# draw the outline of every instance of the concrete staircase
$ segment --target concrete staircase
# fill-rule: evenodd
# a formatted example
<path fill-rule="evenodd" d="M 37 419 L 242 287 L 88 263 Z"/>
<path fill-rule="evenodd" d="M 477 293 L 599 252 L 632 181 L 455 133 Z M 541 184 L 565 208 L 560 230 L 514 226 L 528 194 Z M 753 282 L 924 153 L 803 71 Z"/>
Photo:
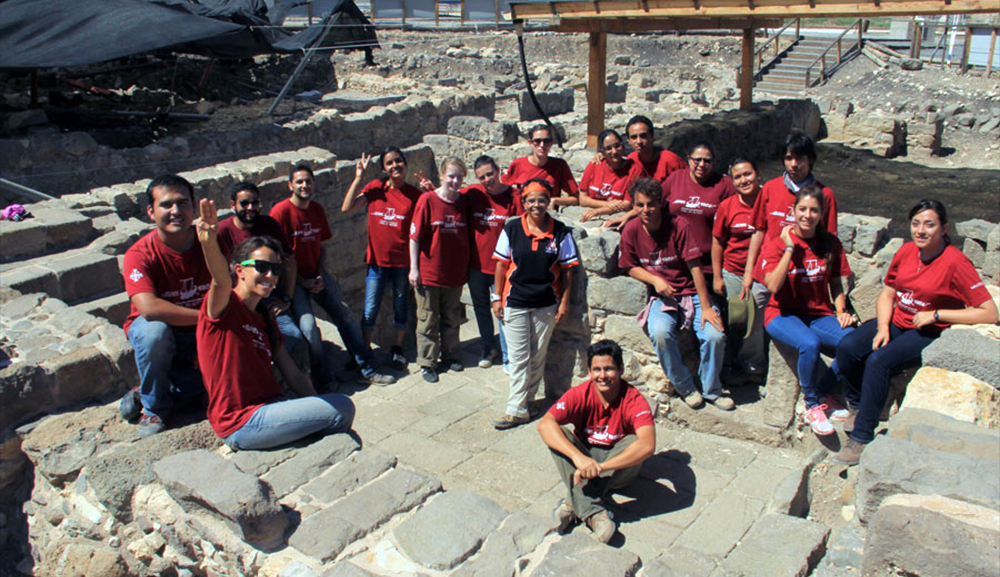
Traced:
<path fill-rule="evenodd" d="M 806 69 L 824 52 L 832 40 L 828 37 L 807 37 L 803 36 L 787 51 L 769 66 L 760 73 L 762 79 L 755 83 L 755 89 L 777 95 L 801 96 L 806 87 Z M 812 84 L 820 80 L 820 68 L 817 64 L 813 69 L 809 79 Z M 835 52 L 828 53 L 828 63 L 836 58 Z M 831 53 L 833 58 L 829 58 Z"/>

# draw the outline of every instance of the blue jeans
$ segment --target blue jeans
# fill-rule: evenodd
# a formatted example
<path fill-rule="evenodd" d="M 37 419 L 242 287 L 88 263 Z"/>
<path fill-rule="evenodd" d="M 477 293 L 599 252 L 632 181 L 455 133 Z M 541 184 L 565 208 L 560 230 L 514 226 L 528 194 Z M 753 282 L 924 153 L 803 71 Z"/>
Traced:
<path fill-rule="evenodd" d="M 841 373 L 836 358 L 831 365 L 829 372 L 821 376 L 824 365 L 820 359 L 821 351 L 832 355 L 840 341 L 854 330 L 854 327 L 841 328 L 836 315 L 815 316 L 807 315 L 786 315 L 782 314 L 769 322 L 766 327 L 767 333 L 778 342 L 798 351 L 797 373 L 807 409 L 822 403 L 823 398 L 835 385 Z"/>
<path fill-rule="evenodd" d="M 348 353 L 353 357 L 365 376 L 370 376 L 375 372 L 374 357 L 370 348 L 364 341 L 360 327 L 344 299 L 339 286 L 325 271 L 320 270 L 325 289 L 317 293 L 312 293 L 300 286 L 296 286 L 291 307 L 292 315 L 309 345 L 310 355 L 314 373 L 322 380 L 328 378 L 330 370 L 329 361 L 324 352 L 322 337 L 312 309 L 313 299 L 327 312 L 340 334 Z"/>
<path fill-rule="evenodd" d="M 185 398 L 196 396 L 205 391 L 197 364 L 196 334 L 193 327 L 189 330 L 180 330 L 160 321 L 148 321 L 140 315 L 130 325 L 127 337 L 134 350 L 140 381 L 140 395 L 144 413 L 166 419 L 174 405 L 174 397 Z"/>
<path fill-rule="evenodd" d="M 657 300 L 651 305 L 646 329 L 664 371 L 679 395 L 685 396 L 696 390 L 692 374 L 684 363 L 676 340 L 679 328 L 683 324 L 680 311 L 662 311 L 662 300 Z M 702 395 L 709 400 L 715 400 L 722 394 L 720 375 L 724 359 L 725 345 L 725 334 L 708 323 L 701 327 L 702 309 L 698 295 L 693 295 L 694 311 L 693 327 L 700 345 L 700 358 L 699 377 L 703 388 Z"/>
<path fill-rule="evenodd" d="M 890 323 L 890 341 L 874 352 L 871 348 L 877 329 L 877 319 L 872 319 L 843 339 L 837 347 L 836 358 L 846 383 L 845 393 L 851 408 L 858 411 L 854 428 L 850 434 L 851 439 L 863 443 L 871 442 L 889 391 L 889 379 L 898 369 L 920 360 L 923 349 L 935 340 L 936 335 L 914 329 L 902 329 Z"/>
<path fill-rule="evenodd" d="M 376 325 L 376 321 L 382 302 L 382 297 L 387 283 L 391 284 L 393 292 L 393 326 L 398 331 L 404 331 L 408 324 L 408 292 L 409 284 L 407 276 L 410 269 L 401 267 L 383 267 L 369 264 L 367 268 L 366 282 L 365 303 L 362 325 L 363 330 L 369 333 L 373 331 Z"/>
<path fill-rule="evenodd" d="M 494 275 L 484 273 L 478 270 L 470 269 L 468 273 L 468 284 L 478 329 L 484 345 L 494 349 L 493 328 L 493 319 L 492 304 L 490 296 L 493 291 Z M 498 320 L 500 346 L 504 365 L 508 365 L 507 347 L 502 322 Z"/>
<path fill-rule="evenodd" d="M 348 431 L 351 427 L 355 413 L 354 403 L 345 395 L 332 393 L 322 395 L 272 402 L 258 408 L 242 427 L 223 440 L 232 450 L 253 450 L 266 449 L 286 444 L 316 432 L 338 433 Z"/>

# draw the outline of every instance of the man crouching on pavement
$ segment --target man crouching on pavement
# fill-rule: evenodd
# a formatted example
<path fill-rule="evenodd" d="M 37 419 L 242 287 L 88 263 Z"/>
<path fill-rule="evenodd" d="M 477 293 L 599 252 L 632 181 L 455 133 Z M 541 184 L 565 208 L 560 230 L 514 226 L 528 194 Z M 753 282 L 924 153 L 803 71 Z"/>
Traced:
<path fill-rule="evenodd" d="M 643 461 L 653 454 L 655 447 L 654 419 L 648 403 L 639 391 L 621 379 L 623 364 L 621 347 L 613 340 L 602 340 L 588 347 L 589 379 L 565 393 L 539 422 L 537 430 L 552 452 L 559 473 L 569 490 L 568 500 L 561 500 L 553 513 L 560 533 L 564 533 L 577 519 L 584 521 L 599 541 L 607 543 L 615 533 L 616 526 L 601 500 L 608 492 L 626 487 L 637 478 Z M 565 425 L 573 424 L 572 433 Z"/>

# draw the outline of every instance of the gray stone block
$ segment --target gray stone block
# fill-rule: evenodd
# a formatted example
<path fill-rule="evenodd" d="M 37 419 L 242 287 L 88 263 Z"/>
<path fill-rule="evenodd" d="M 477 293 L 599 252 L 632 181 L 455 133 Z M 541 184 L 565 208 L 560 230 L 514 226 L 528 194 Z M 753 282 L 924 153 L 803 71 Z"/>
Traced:
<path fill-rule="evenodd" d="M 559 91 L 547 92 L 535 92 L 539 104 L 549 117 L 574 111 L 574 92 L 573 88 L 565 88 Z M 540 115 L 528 93 L 526 91 L 520 94 L 519 103 L 519 117 L 521 121 L 527 121 L 541 119 Z"/>
<path fill-rule="evenodd" d="M 894 415 L 889 423 L 889 436 L 913 442 L 929 448 L 955 454 L 1000 461 L 1000 432 L 958 420 L 935 411 L 915 408 L 907 408 Z"/>
<path fill-rule="evenodd" d="M 411 559 L 429 569 L 444 570 L 451 569 L 477 551 L 491 532 L 497 528 L 506 516 L 506 511 L 487 497 L 466 491 L 450 491 L 439 495 L 398 526 L 393 533 L 398 548 Z"/>
<path fill-rule="evenodd" d="M 329 569 L 320 575 L 320 577 L 378 577 L 377 575 L 359 567 L 356 565 L 347 561 L 340 561 L 335 564 Z"/>
<path fill-rule="evenodd" d="M 395 515 L 409 510 L 422 502 L 430 495 L 441 489 L 441 481 L 396 468 L 385 476 L 362 488 L 327 508 L 305 519 L 290 537 L 288 543 L 299 551 L 325 562 L 337 556 L 350 543 L 374 530 Z"/>
<path fill-rule="evenodd" d="M 983 268 L 985 263 L 986 253 L 982 245 L 977 241 L 970 238 L 966 238 L 963 244 L 962 252 L 972 263 L 977 268 Z"/>
<path fill-rule="evenodd" d="M 865 256 L 871 256 L 876 253 L 887 234 L 887 229 L 890 219 L 881 217 L 866 216 L 861 218 L 854 240 L 853 246 L 854 250 Z"/>
<path fill-rule="evenodd" d="M 871 521 L 865 546 L 862 576 L 867 577 L 902 574 L 919 577 L 994 577 L 1000 574 L 1000 515 L 997 510 L 939 496 L 897 495 L 886 500 L 877 511 Z"/>
<path fill-rule="evenodd" d="M 302 485 L 317 477 L 330 467 L 342 461 L 353 452 L 359 448 L 357 441 L 347 434 L 337 434 L 326 436 L 307 446 L 298 450 L 294 456 L 270 470 L 262 476 L 262 480 L 269 484 L 279 497 L 283 497 Z"/>
<path fill-rule="evenodd" d="M 484 117 L 466 116 L 456 116 L 448 119 L 447 134 L 468 140 L 501 146 L 509 146 L 517 143 L 519 134 L 516 123 L 492 121 Z"/>
<path fill-rule="evenodd" d="M 577 242 L 581 263 L 587 271 L 605 277 L 613 275 L 618 267 L 618 247 L 620 240 L 620 235 L 612 233 L 591 235 Z"/>
<path fill-rule="evenodd" d="M 197 450 L 169 456 L 155 463 L 153 469 L 157 478 L 171 496 L 187 510 L 205 509 L 222 517 L 231 528 L 245 541 L 262 550 L 272 550 L 283 544 L 283 536 L 288 520 L 272 491 L 256 477 L 239 471 L 232 463 L 206 450 Z"/>
<path fill-rule="evenodd" d="M 597 541 L 583 532 L 574 532 L 554 543 L 532 573 L 532 577 L 591 577 L 599 575 L 603 577 L 634 577 L 641 565 L 640 558 L 633 553 L 625 550 L 612 548 Z"/>
<path fill-rule="evenodd" d="M 303 487 L 302 491 L 319 501 L 330 503 L 346 495 L 373 480 L 396 465 L 397 461 L 396 456 L 374 449 L 366 449 L 352 454 L 348 458 L 334 466 L 333 470 L 328 474 L 313 480 Z"/>
<path fill-rule="evenodd" d="M 819 523 L 787 515 L 769 514 L 759 519 L 747 533 L 735 550 L 731 552 L 721 564 L 715 575 L 719 577 L 748 577 L 752 576 L 785 577 L 805 577 L 816 566 L 825 551 L 829 528 Z"/>
<path fill-rule="evenodd" d="M 609 315 L 605 321 L 604 332 L 604 337 L 614 340 L 624 349 L 653 355 L 654 349 L 648 336 L 637 322 L 634 316 Z"/>
<path fill-rule="evenodd" d="M 35 293 L 43 293 L 53 296 L 58 295 L 58 282 L 55 274 L 50 270 L 44 267 L 35 265 L 29 265 L 3 271 L 2 276 L 3 285 L 24 294 Z"/>
<path fill-rule="evenodd" d="M 971 219 L 956 224 L 955 227 L 957 234 L 968 239 L 973 239 L 981 242 L 986 243 L 991 232 L 998 225 L 982 219 Z"/>
<path fill-rule="evenodd" d="M 131 302 L 126 292 L 121 292 L 108 296 L 85 302 L 77 306 L 79 310 L 95 317 L 104 318 L 113 325 L 121 327 L 124 323 L 130 313 L 131 308 L 130 304 Z"/>
<path fill-rule="evenodd" d="M 922 351 L 922 366 L 940 368 L 965 373 L 988 383 L 996 388 L 1000 388 L 1000 342 L 971 330 L 946 330 L 932 343 Z"/>
<path fill-rule="evenodd" d="M 588 302 L 591 307 L 611 313 L 636 316 L 648 303 L 647 285 L 630 277 L 616 277 L 608 279 L 593 276 L 588 278 L 588 284 L 587 288 Z"/>
<path fill-rule="evenodd" d="M 75 211 L 53 207 L 33 207 L 29 208 L 33 218 L 18 222 L 6 220 L 0 222 L 0 262 L 7 262 L 40 256 L 54 251 L 81 246 L 90 240 L 94 233 L 90 219 Z"/>
<path fill-rule="evenodd" d="M 986 279 L 988 279 L 995 283 L 1000 282 L 1000 225 L 998 225 L 988 234 L 986 252 L 982 269 L 982 276 Z"/>
<path fill-rule="evenodd" d="M 301 448 L 298 444 L 275 449 L 259 451 L 249 450 L 242 450 L 235 453 L 230 459 L 237 468 L 246 473 L 257 476 L 261 476 L 274 467 L 286 461 L 298 453 Z"/>
<path fill-rule="evenodd" d="M 536 549 L 546 535 L 553 529 L 553 521 L 523 512 L 515 512 L 505 519 L 499 529 L 491 533 L 476 555 L 460 567 L 460 574 L 464 577 L 508 577 L 514 574 L 517 559 L 528 554 Z"/>
<path fill-rule="evenodd" d="M 709 577 L 716 566 L 715 562 L 708 556 L 679 546 L 673 546 L 667 551 L 659 555 L 643 565 L 643 577 Z"/>
<path fill-rule="evenodd" d="M 939 495 L 993 508 L 1000 508 L 1000 465 L 997 461 L 947 453 L 889 436 L 880 436 L 867 446 L 861 458 L 858 478 L 855 489 L 856 510 L 862 522 L 868 523 L 884 499 L 897 494 Z"/>
<path fill-rule="evenodd" d="M 120 273 L 117 258 L 110 255 L 85 251 L 72 251 L 67 254 L 53 259 L 47 263 L 47 267 L 55 274 L 59 287 L 59 293 L 54 295 L 70 305 L 124 291 L 123 279 Z"/>
<path fill-rule="evenodd" d="M 818 577 L 857 577 L 861 569 L 866 534 L 857 519 L 843 526 L 833 533 L 827 544 L 827 551 L 821 562 L 814 573 Z"/>

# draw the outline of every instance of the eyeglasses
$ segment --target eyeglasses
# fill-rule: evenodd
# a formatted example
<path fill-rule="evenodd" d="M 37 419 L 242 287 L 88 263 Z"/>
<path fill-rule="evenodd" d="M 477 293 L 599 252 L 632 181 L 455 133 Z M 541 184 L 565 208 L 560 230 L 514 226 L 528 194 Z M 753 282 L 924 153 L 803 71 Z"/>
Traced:
<path fill-rule="evenodd" d="M 714 159 L 702 157 L 689 157 L 690 161 L 695 164 L 712 164 L 713 160 Z"/>
<path fill-rule="evenodd" d="M 266 274 L 270 272 L 276 276 L 279 276 L 282 270 L 282 263 L 269 261 L 260 259 L 249 259 L 238 263 L 242 266 L 253 266 L 256 271 L 261 274 Z"/>
<path fill-rule="evenodd" d="M 550 137 L 548 138 L 538 138 L 532 139 L 532 143 L 539 146 L 545 145 L 549 145 L 553 143 L 553 139 Z"/>

